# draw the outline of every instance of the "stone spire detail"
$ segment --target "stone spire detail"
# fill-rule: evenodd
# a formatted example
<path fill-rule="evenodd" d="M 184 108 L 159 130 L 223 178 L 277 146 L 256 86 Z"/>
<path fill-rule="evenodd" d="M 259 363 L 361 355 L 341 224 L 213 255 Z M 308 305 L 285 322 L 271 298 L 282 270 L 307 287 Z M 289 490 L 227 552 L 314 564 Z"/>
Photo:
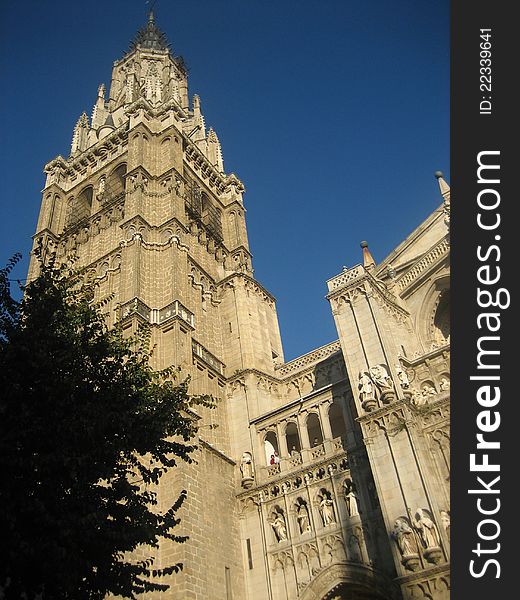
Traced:
<path fill-rule="evenodd" d="M 361 241 L 360 245 L 362 249 L 363 259 L 363 265 L 365 269 L 370 270 L 376 266 L 375 260 L 374 260 L 368 247 L 368 243 L 365 241 Z"/>
<path fill-rule="evenodd" d="M 158 50 L 162 51 L 169 50 L 170 45 L 169 44 L 165 34 L 156 25 L 153 11 L 150 11 L 147 24 L 139 30 L 130 45 L 130 51 L 132 51 L 139 47 L 150 50 Z"/>
<path fill-rule="evenodd" d="M 87 139 L 88 133 L 90 129 L 89 120 L 87 115 L 84 111 L 78 120 L 74 129 L 71 147 L 71 156 L 86 149 L 88 140 Z"/>
<path fill-rule="evenodd" d="M 450 187 L 444 179 L 442 171 L 438 171 L 434 173 L 438 181 L 440 192 L 443 198 L 443 203 L 444 221 L 449 231 L 450 228 Z"/>
<path fill-rule="evenodd" d="M 93 129 L 96 129 L 103 124 L 106 117 L 105 98 L 106 89 L 105 84 L 100 84 L 98 88 L 98 92 L 96 102 L 93 108 L 91 121 Z"/>
<path fill-rule="evenodd" d="M 209 128 L 207 139 L 208 154 L 208 158 L 213 166 L 215 166 L 220 173 L 224 172 L 223 161 L 221 147 L 218 137 L 216 133 L 213 128 Z"/>

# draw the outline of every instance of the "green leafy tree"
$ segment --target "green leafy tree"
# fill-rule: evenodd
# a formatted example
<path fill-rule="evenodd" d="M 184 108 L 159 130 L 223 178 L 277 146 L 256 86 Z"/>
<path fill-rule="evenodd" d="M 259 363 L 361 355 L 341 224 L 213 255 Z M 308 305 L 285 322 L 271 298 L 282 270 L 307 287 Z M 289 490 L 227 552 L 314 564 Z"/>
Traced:
<path fill-rule="evenodd" d="M 42 265 L 40 275 L 25 287 L 23 300 L 16 302 L 10 294 L 9 277 L 19 257 L 15 257 L 0 273 L 0 533 L 0 597 L 12 598 L 75 599 L 102 599 L 108 592 L 132 599 L 139 592 L 168 589 L 161 577 L 183 568 L 180 563 L 156 570 L 150 559 L 138 560 L 129 556 L 136 548 L 157 547 L 160 537 L 183 543 L 187 538 L 173 533 L 185 494 L 185 490 L 167 512 L 158 511 L 154 488 L 166 470 L 174 467 L 179 459 L 189 462 L 197 426 L 190 407 L 201 403 L 211 407 L 211 398 L 189 398 L 186 381 L 176 382 L 174 369 L 157 372 L 150 367 L 149 336 L 145 332 L 126 340 L 120 327 L 107 328 L 101 306 L 92 304 L 92 289 L 72 266 Z"/>

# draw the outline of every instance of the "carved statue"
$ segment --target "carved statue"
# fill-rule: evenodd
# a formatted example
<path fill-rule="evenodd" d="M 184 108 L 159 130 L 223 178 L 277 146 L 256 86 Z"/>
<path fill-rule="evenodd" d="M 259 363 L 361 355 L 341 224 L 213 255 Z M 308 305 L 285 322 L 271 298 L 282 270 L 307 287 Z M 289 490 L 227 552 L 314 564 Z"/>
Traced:
<path fill-rule="evenodd" d="M 447 511 L 441 510 L 440 513 L 441 521 L 442 525 L 445 529 L 448 540 L 449 542 L 450 540 L 450 530 L 451 522 L 450 513 Z"/>
<path fill-rule="evenodd" d="M 400 364 L 396 364 L 396 372 L 402 389 L 408 389 L 410 385 L 408 376 L 407 375 Z"/>
<path fill-rule="evenodd" d="M 382 392 L 386 391 L 393 390 L 393 383 L 384 365 L 380 364 L 374 366 L 370 368 L 370 374 L 374 382 L 380 390 Z"/>
<path fill-rule="evenodd" d="M 374 392 L 373 383 L 368 373 L 360 371 L 359 374 L 359 384 L 358 386 L 360 390 L 360 395 L 362 400 L 371 399 L 374 397 Z"/>
<path fill-rule="evenodd" d="M 418 406 L 421 406 L 427 403 L 427 399 L 426 398 L 420 390 L 414 389 L 412 393 L 412 402 Z"/>
<path fill-rule="evenodd" d="M 348 512 L 350 517 L 359 515 L 359 511 L 357 495 L 354 491 L 352 486 L 351 486 L 345 496 L 345 500 L 347 507 Z"/>
<path fill-rule="evenodd" d="M 446 391 L 450 390 L 450 380 L 443 376 L 440 382 L 439 387 L 441 391 Z"/>
<path fill-rule="evenodd" d="M 98 191 L 96 195 L 97 199 L 100 200 L 102 199 L 106 188 L 106 178 L 102 177 L 99 182 L 98 189 Z"/>
<path fill-rule="evenodd" d="M 413 525 L 418 532 L 422 542 L 426 549 L 434 548 L 438 548 L 440 544 L 439 534 L 436 526 L 429 514 L 427 510 L 419 508 L 416 511 L 413 521 Z"/>
<path fill-rule="evenodd" d="M 396 542 L 401 554 L 403 558 L 407 556 L 418 554 L 415 545 L 413 531 L 405 517 L 400 517 L 395 521 L 393 530 L 391 535 Z"/>
<path fill-rule="evenodd" d="M 272 514 L 273 520 L 269 521 L 274 531 L 277 541 L 279 542 L 287 540 L 287 532 L 285 520 L 281 513 L 273 512 Z"/>
<path fill-rule="evenodd" d="M 244 452 L 242 456 L 240 468 L 243 479 L 254 479 L 253 471 L 252 458 L 250 452 Z"/>
<path fill-rule="evenodd" d="M 298 504 L 297 513 L 297 520 L 301 534 L 312 531 L 311 530 L 308 510 L 306 505 L 302 502 L 302 503 Z"/>
<path fill-rule="evenodd" d="M 335 523 L 333 503 L 332 499 L 324 493 L 321 500 L 319 505 L 324 527 Z"/>

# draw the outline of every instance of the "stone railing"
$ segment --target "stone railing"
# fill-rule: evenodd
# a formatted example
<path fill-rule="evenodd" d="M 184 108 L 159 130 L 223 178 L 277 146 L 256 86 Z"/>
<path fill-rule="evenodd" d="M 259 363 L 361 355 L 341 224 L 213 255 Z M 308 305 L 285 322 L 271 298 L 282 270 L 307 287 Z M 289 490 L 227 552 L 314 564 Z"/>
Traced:
<path fill-rule="evenodd" d="M 194 314 L 185 307 L 178 301 L 174 301 L 174 302 L 159 310 L 158 313 L 158 323 L 163 323 L 175 317 L 180 318 L 187 323 L 193 328 L 195 327 L 195 319 Z"/>
<path fill-rule="evenodd" d="M 224 376 L 224 364 L 219 360 L 198 342 L 196 340 L 192 340 L 192 350 L 193 354 L 199 358 L 204 362 L 211 367 L 220 374 Z"/>
<path fill-rule="evenodd" d="M 361 265 L 357 265 L 353 267 L 344 271 L 338 275 L 328 280 L 327 284 L 329 292 L 331 292 L 345 285 L 350 283 L 365 274 L 365 268 Z"/>
<path fill-rule="evenodd" d="M 124 319 L 129 316 L 135 314 L 141 317 L 146 321 L 150 322 L 150 318 L 152 311 L 143 301 L 136 297 L 130 301 L 120 306 L 120 319 Z"/>
<path fill-rule="evenodd" d="M 303 470 L 311 468 L 316 464 L 320 463 L 324 460 L 346 454 L 344 447 L 344 441 L 342 437 L 338 437 L 331 440 L 324 440 L 323 443 L 311 448 L 304 448 L 299 452 L 293 452 L 289 457 L 282 457 L 278 463 L 272 465 L 268 465 L 262 469 L 261 481 L 268 481 L 284 475 L 288 473 L 293 473 L 299 470 Z"/>
<path fill-rule="evenodd" d="M 340 342 L 339 340 L 330 343 L 291 361 L 275 367 L 276 373 L 280 378 L 284 378 L 313 364 L 325 359 L 341 350 Z"/>
<path fill-rule="evenodd" d="M 120 319 L 123 319 L 133 314 L 137 314 L 149 323 L 155 325 L 160 325 L 174 318 L 179 318 L 189 325 L 193 330 L 195 327 L 195 318 L 193 314 L 177 300 L 161 309 L 153 309 L 147 306 L 143 301 L 137 297 L 120 306 Z"/>

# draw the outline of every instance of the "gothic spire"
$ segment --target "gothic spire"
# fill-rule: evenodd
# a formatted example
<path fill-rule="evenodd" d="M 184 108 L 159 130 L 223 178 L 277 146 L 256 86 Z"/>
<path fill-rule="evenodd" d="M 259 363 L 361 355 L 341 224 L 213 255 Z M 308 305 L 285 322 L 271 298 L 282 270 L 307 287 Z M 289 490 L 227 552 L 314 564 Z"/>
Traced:
<path fill-rule="evenodd" d="M 161 50 L 169 50 L 169 44 L 166 35 L 156 26 L 153 10 L 150 11 L 147 24 L 138 31 L 130 46 L 130 51 L 135 50 L 138 46 L 144 49 Z"/>

